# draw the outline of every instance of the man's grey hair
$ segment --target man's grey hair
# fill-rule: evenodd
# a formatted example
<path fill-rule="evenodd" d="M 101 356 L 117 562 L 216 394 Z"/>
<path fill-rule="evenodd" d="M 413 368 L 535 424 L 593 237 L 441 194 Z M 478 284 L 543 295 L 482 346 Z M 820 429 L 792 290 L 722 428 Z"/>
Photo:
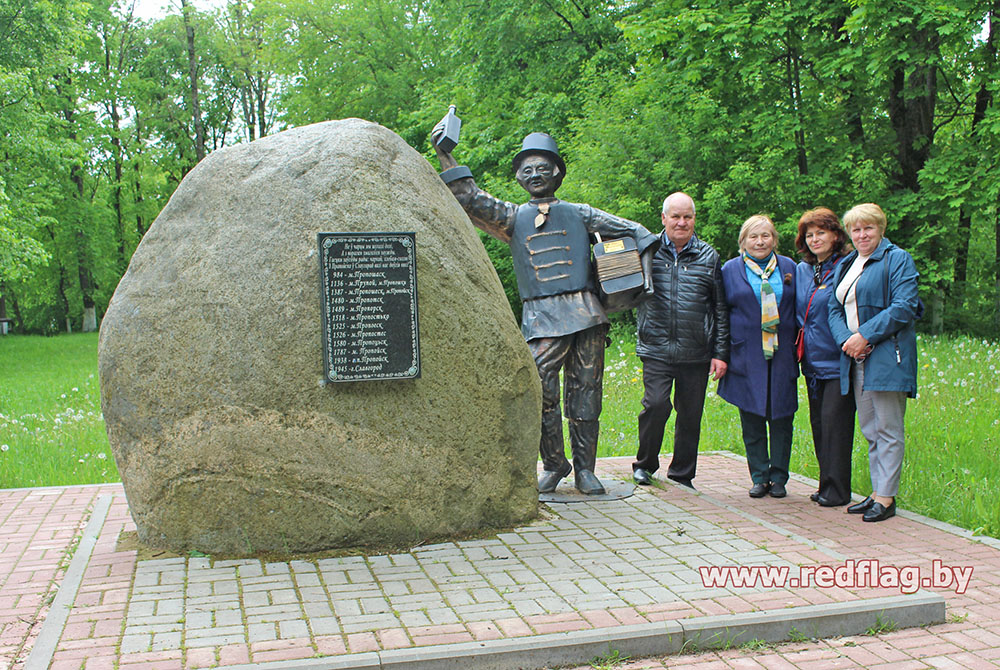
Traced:
<path fill-rule="evenodd" d="M 696 214 L 696 210 L 693 198 L 682 192 L 676 192 L 667 196 L 664 201 L 662 207 L 662 213 L 666 214 L 669 208 L 669 204 L 672 199 L 679 196 L 683 196 L 691 201 L 692 208 L 692 212 Z"/>

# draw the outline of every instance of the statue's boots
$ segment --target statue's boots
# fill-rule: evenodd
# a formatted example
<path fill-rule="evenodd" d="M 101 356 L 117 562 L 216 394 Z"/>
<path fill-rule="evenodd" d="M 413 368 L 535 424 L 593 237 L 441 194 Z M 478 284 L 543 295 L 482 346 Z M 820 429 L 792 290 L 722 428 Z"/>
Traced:
<path fill-rule="evenodd" d="M 599 422 L 595 420 L 577 420 L 569 419 L 570 439 L 573 457 L 573 466 L 575 473 L 575 486 L 582 493 L 589 495 L 600 495 L 606 492 L 604 487 L 594 473 L 599 429 Z"/>
<path fill-rule="evenodd" d="M 555 410 L 543 411 L 542 420 L 542 432 L 540 444 L 540 453 L 543 464 L 543 471 L 538 477 L 538 492 L 543 493 L 549 493 L 555 490 L 559 482 L 571 472 L 573 467 L 565 457 L 563 443 L 562 418 L 557 404 Z"/>

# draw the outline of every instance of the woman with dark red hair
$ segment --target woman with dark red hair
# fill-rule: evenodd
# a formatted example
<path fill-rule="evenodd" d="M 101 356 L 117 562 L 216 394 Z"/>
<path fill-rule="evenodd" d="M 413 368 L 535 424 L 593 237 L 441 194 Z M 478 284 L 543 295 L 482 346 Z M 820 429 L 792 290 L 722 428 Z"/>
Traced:
<path fill-rule="evenodd" d="M 822 506 L 841 506 L 849 503 L 851 498 L 851 458 L 854 437 L 855 403 L 853 395 L 842 395 L 840 385 L 840 365 L 841 349 L 835 341 L 828 322 L 829 299 L 833 289 L 833 274 L 836 267 L 851 249 L 846 232 L 833 210 L 821 207 L 804 212 L 799 221 L 795 246 L 803 259 L 796 268 L 796 313 L 800 329 L 797 342 L 797 350 L 802 372 L 807 382 L 810 417 L 815 452 L 819 466 L 819 489 L 809 497 Z"/>

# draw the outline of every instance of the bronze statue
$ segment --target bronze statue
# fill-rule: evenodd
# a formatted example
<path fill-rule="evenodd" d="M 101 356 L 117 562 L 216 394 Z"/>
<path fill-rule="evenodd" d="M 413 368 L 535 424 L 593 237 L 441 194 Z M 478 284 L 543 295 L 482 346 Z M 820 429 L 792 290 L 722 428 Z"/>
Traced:
<path fill-rule="evenodd" d="M 604 487 L 594 474 L 602 399 L 604 356 L 609 320 L 598 296 L 591 259 L 592 236 L 634 239 L 645 273 L 645 294 L 652 294 L 650 265 L 660 240 L 641 225 L 585 205 L 560 201 L 554 196 L 567 171 L 554 139 L 545 133 L 530 133 L 511 162 L 518 184 L 530 194 L 529 202 L 519 205 L 499 200 L 475 186 L 470 169 L 458 165 L 446 146 L 455 147 L 450 141 L 442 142 L 448 128 L 454 128 L 453 109 L 434 129 L 431 139 L 443 170 L 441 175 L 476 227 L 510 245 L 519 293 L 523 302 L 522 331 L 533 356 L 542 382 L 542 433 L 539 447 L 544 469 L 538 480 L 539 493 L 551 492 L 573 470 L 576 488 L 584 494 L 604 494 Z M 568 419 L 573 460 L 572 465 L 564 455 L 560 405 L 559 369 L 564 367 L 565 414 Z M 449 138 L 458 140 L 453 131 Z"/>

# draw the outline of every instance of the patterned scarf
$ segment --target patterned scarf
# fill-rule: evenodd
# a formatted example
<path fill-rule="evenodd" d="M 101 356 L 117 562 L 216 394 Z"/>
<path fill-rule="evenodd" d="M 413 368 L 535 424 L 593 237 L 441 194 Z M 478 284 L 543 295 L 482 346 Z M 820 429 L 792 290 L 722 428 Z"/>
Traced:
<path fill-rule="evenodd" d="M 777 333 L 779 322 L 779 316 L 775 292 L 769 282 L 769 277 L 777 268 L 777 255 L 772 253 L 767 265 L 762 270 L 755 260 L 744 253 L 743 258 L 747 267 L 762 279 L 760 300 L 761 304 L 761 316 L 762 346 L 765 359 L 771 359 L 778 347 L 778 338 Z"/>

